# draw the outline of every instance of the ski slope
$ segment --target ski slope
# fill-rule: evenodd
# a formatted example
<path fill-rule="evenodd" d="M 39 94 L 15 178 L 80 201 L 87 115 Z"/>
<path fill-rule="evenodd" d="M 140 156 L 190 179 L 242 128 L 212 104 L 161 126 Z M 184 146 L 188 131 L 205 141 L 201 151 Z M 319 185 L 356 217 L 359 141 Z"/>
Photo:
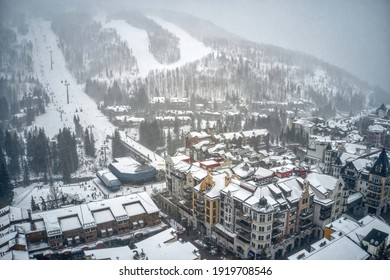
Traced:
<path fill-rule="evenodd" d="M 207 47 L 201 42 L 191 36 L 183 30 L 175 25 L 167 22 L 155 17 L 150 17 L 164 28 L 176 35 L 179 39 L 180 54 L 181 58 L 177 62 L 170 64 L 160 64 L 149 51 L 149 41 L 147 33 L 145 30 L 136 28 L 130 25 L 124 20 L 117 20 L 105 21 L 100 18 L 99 19 L 104 28 L 114 28 L 120 36 L 122 40 L 126 41 L 129 47 L 133 52 L 133 54 L 136 58 L 139 71 L 139 77 L 145 78 L 151 70 L 160 69 L 174 69 L 190 62 L 198 60 L 207 55 L 211 52 L 211 48 Z"/>
<path fill-rule="evenodd" d="M 38 78 L 44 85 L 49 95 L 53 100 L 46 109 L 46 113 L 37 117 L 34 125 L 44 128 L 47 136 L 51 138 L 58 133 L 59 129 L 66 127 L 70 127 L 74 132 L 74 127 L 73 119 L 74 115 L 79 115 L 81 124 L 84 128 L 90 127 L 94 134 L 96 142 L 95 146 L 98 150 L 103 146 L 107 136 L 113 134 L 115 128 L 103 114 L 98 109 L 96 104 L 84 91 L 84 85 L 78 84 L 66 67 L 65 59 L 62 52 L 57 45 L 57 38 L 50 26 L 50 22 L 39 20 L 31 21 L 30 38 L 33 44 L 33 57 L 35 72 Z M 67 81 L 69 84 L 68 88 L 69 92 L 69 104 L 67 104 L 67 92 L 65 84 L 60 81 Z M 51 66 L 50 51 L 52 51 L 53 65 L 53 70 Z"/>

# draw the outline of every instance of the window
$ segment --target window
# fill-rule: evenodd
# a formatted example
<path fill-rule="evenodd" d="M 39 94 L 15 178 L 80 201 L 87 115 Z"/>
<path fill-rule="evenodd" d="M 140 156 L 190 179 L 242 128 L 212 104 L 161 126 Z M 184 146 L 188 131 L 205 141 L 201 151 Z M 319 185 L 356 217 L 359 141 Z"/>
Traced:
<path fill-rule="evenodd" d="M 267 227 L 267 231 L 271 230 L 272 226 L 270 225 L 268 226 Z"/>
<path fill-rule="evenodd" d="M 262 240 L 260 241 L 264 240 L 264 236 L 260 235 L 258 236 L 258 240 Z"/>
<path fill-rule="evenodd" d="M 254 223 L 252 226 L 252 229 L 256 230 L 256 225 Z"/>
<path fill-rule="evenodd" d="M 255 213 L 252 214 L 252 219 L 255 220 L 257 220 L 257 214 Z"/>
<path fill-rule="evenodd" d="M 261 222 L 265 222 L 265 215 L 259 215 L 259 221 Z"/>
<path fill-rule="evenodd" d="M 272 214 L 269 214 L 267 220 L 267 221 L 271 221 L 272 219 Z"/>
<path fill-rule="evenodd" d="M 261 232 L 264 232 L 264 227 L 259 227 L 259 231 Z"/>
<path fill-rule="evenodd" d="M 252 235 L 252 239 L 256 239 L 256 236 L 253 232 Z"/>
<path fill-rule="evenodd" d="M 266 237 L 266 240 L 269 240 L 270 239 L 270 235 L 269 233 Z"/>

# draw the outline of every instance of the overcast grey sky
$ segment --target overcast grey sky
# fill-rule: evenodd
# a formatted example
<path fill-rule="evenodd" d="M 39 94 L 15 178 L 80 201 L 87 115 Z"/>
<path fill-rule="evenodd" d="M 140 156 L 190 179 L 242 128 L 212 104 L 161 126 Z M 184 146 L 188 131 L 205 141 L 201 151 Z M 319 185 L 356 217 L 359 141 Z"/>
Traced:
<path fill-rule="evenodd" d="M 315 56 L 348 71 L 373 85 L 378 85 L 390 93 L 390 0 L 264 0 L 199 0 L 195 1 L 173 0 L 167 1 L 151 1 L 151 3 L 170 9 L 186 12 L 212 21 L 216 24 L 232 32 L 254 41 L 271 44 L 294 50 L 298 50 Z"/>

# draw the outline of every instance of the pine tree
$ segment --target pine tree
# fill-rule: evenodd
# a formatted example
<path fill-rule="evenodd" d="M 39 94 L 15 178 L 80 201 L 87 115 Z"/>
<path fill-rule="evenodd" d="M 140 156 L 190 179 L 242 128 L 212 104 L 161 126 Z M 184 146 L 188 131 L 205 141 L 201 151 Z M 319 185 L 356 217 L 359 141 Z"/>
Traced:
<path fill-rule="evenodd" d="M 180 126 L 179 119 L 176 117 L 175 116 L 174 125 L 173 131 L 176 137 L 176 139 L 179 138 L 179 130 Z"/>
<path fill-rule="evenodd" d="M 31 209 L 33 212 L 38 210 L 37 207 L 37 205 L 35 201 L 33 196 L 31 196 Z"/>
<path fill-rule="evenodd" d="M 91 150 L 90 144 L 90 140 L 88 128 L 86 128 L 84 134 L 84 144 L 85 154 L 89 156 L 90 154 L 90 148 Z"/>
<path fill-rule="evenodd" d="M 95 134 L 91 133 L 90 138 L 90 156 L 93 157 L 95 156 L 96 149 L 95 148 L 95 142 L 94 135 Z"/>
<path fill-rule="evenodd" d="M 7 169 L 5 163 L 1 163 L 0 168 L 0 208 L 1 208 L 7 205 L 10 205 L 13 199 L 13 187 L 11 183 L 10 177 Z"/>
<path fill-rule="evenodd" d="M 24 186 L 28 186 L 30 183 L 30 176 L 28 164 L 26 160 L 24 160 L 23 165 L 23 182 Z"/>
<path fill-rule="evenodd" d="M 8 167 L 10 176 L 11 174 L 16 180 L 20 173 L 20 166 L 19 153 L 21 149 L 20 146 L 19 139 L 16 133 L 12 134 L 7 130 L 5 134 L 5 142 L 4 140 L 5 149 L 6 153 L 9 158 L 9 163 Z"/>
<path fill-rule="evenodd" d="M 171 155 L 173 154 L 172 139 L 171 135 L 170 130 L 168 130 L 167 139 L 167 149 L 168 155 L 172 156 Z"/>

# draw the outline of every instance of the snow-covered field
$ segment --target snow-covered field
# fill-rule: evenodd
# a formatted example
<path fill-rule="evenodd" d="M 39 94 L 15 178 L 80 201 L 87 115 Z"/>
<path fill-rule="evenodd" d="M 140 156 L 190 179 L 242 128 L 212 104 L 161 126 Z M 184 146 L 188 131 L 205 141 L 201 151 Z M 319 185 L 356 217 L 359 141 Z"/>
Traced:
<path fill-rule="evenodd" d="M 45 128 L 45 132 L 49 137 L 53 137 L 62 127 L 70 127 L 74 131 L 73 115 L 79 115 L 81 126 L 86 127 L 91 126 L 96 140 L 96 148 L 100 149 L 107 137 L 113 133 L 115 128 L 101 112 L 97 109 L 97 105 L 84 91 L 84 86 L 76 82 L 66 67 L 66 63 L 62 52 L 57 45 L 57 38 L 51 29 L 50 22 L 39 20 L 33 20 L 31 24 L 30 38 L 34 45 L 33 52 L 33 57 L 35 72 L 40 81 L 42 81 L 47 91 L 53 99 L 54 103 L 50 103 L 46 109 L 46 113 L 37 117 L 34 125 Z M 69 84 L 69 104 L 67 104 L 67 98 L 66 85 L 60 81 L 67 81 Z M 52 51 L 53 63 L 53 69 L 51 70 L 50 50 Z"/>
<path fill-rule="evenodd" d="M 189 62 L 192 62 L 202 58 L 211 52 L 211 49 L 207 47 L 201 42 L 192 37 L 183 30 L 175 25 L 162 20 L 158 18 L 151 18 L 164 28 L 176 35 L 180 40 L 179 44 L 181 57 L 179 61 L 171 64 L 160 64 L 149 51 L 149 40 L 146 31 L 141 29 L 135 28 L 130 25 L 124 20 L 113 20 L 106 22 L 100 18 L 99 19 L 105 28 L 114 28 L 121 37 L 121 39 L 127 42 L 128 46 L 132 49 L 133 53 L 137 60 L 140 77 L 146 77 L 151 70 L 158 69 L 174 69 L 183 65 Z"/>

